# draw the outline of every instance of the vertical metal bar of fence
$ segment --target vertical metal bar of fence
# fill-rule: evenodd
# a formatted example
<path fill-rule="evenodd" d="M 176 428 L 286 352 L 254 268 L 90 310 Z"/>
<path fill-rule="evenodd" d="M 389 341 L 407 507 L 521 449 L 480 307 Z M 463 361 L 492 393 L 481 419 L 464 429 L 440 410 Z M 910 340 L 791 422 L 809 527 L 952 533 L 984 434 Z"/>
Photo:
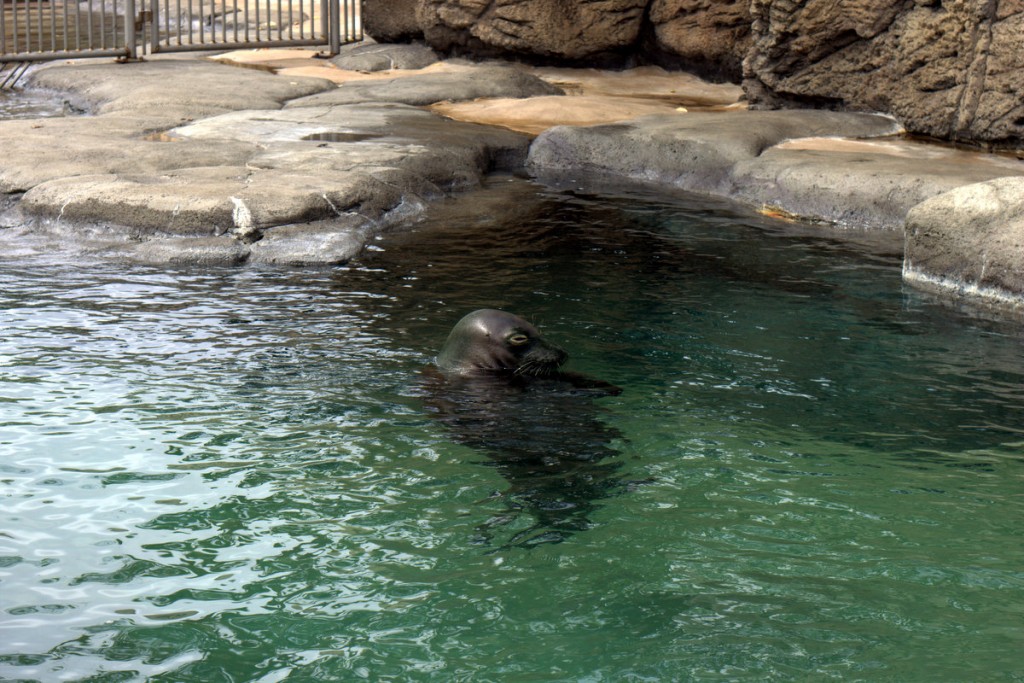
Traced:
<path fill-rule="evenodd" d="M 139 57 L 137 50 L 137 44 L 136 40 L 137 36 L 135 20 L 136 13 L 135 0 L 125 0 L 125 21 L 124 25 L 125 37 L 125 42 L 129 59 L 135 59 Z"/>
<path fill-rule="evenodd" d="M 62 32 L 62 49 L 66 52 L 69 48 L 68 32 L 69 20 L 69 16 L 67 2 L 62 2 L 62 24 L 63 28 Z"/>
<path fill-rule="evenodd" d="M 347 37 L 348 39 L 348 0 L 338 0 L 338 32 L 340 36 L 340 42 L 344 42 Z"/>
<path fill-rule="evenodd" d="M 43 4 L 41 1 L 37 1 L 36 5 L 37 23 L 37 32 L 36 51 L 44 51 L 44 43 L 45 39 L 44 34 L 44 27 Z"/>
<path fill-rule="evenodd" d="M 355 39 L 356 34 L 354 4 L 351 0 L 341 0 L 344 4 L 345 20 L 344 24 L 345 28 L 343 39 L 347 42 Z"/>
<path fill-rule="evenodd" d="M 39 50 L 43 49 L 43 3 L 37 1 L 36 6 L 36 42 L 35 49 Z M 25 4 L 26 16 L 32 18 L 32 10 L 29 4 L 29 0 L 26 0 Z M 31 32 L 29 35 L 30 39 L 29 41 L 30 49 L 32 49 Z"/>
<path fill-rule="evenodd" d="M 331 54 L 336 54 L 340 51 L 341 39 L 341 0 L 329 0 L 331 9 L 334 14 L 332 18 L 332 29 L 329 38 L 329 50 Z"/>
<path fill-rule="evenodd" d="M 157 0 L 150 0 L 149 6 L 151 17 L 149 24 L 149 43 L 150 49 L 154 49 L 158 44 L 158 40 L 160 24 L 162 17 L 159 12 L 159 8 Z"/>
<path fill-rule="evenodd" d="M 99 32 L 100 36 L 100 44 L 103 49 L 107 48 L 107 38 L 108 34 L 107 17 L 107 11 L 106 2 L 100 0 L 100 6 L 99 10 L 100 14 Z"/>
<path fill-rule="evenodd" d="M 56 38 L 57 34 L 56 11 L 55 3 L 51 0 L 49 4 L 49 15 L 48 19 L 50 28 L 49 32 L 50 44 L 50 51 L 56 51 Z"/>
<path fill-rule="evenodd" d="M 15 53 L 19 52 L 18 47 L 18 21 L 17 2 L 15 1 L 12 5 L 12 20 L 14 28 L 12 32 L 12 52 Z"/>
<path fill-rule="evenodd" d="M 323 36 L 329 36 L 329 31 L 330 20 L 329 15 L 329 0 L 320 0 L 320 34 Z"/>
<path fill-rule="evenodd" d="M 82 34 L 81 25 L 81 3 L 75 3 L 75 49 L 77 50 L 81 48 L 81 38 Z"/>
<path fill-rule="evenodd" d="M 32 49 L 33 26 L 31 8 L 28 0 L 25 0 L 24 4 L 25 26 L 26 27 L 24 39 L 25 39 L 25 51 L 31 51 Z"/>

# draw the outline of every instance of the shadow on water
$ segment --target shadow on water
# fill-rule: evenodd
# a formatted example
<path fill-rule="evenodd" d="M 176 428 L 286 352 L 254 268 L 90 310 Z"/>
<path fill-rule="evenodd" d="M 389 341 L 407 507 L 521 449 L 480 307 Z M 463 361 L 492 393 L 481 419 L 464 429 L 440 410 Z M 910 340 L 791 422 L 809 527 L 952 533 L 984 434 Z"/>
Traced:
<path fill-rule="evenodd" d="M 0 377 L 4 487 L 0 677 L 6 680 L 487 680 L 534 680 L 813 679 L 1000 680 L 1017 671 L 1022 561 L 1019 534 L 1024 381 L 1020 326 L 977 326 L 900 289 L 899 257 L 703 202 L 622 201 L 512 182 L 442 206 L 412 230 L 384 235 L 359 261 L 338 269 L 84 268 L 76 261 L 0 265 Z M 623 386 L 622 395 L 603 399 L 559 385 L 461 382 L 432 387 L 423 373 L 461 315 L 484 306 L 516 311 L 573 354 L 568 367 Z"/>
<path fill-rule="evenodd" d="M 563 381 L 537 378 L 510 378 L 494 375 L 446 377 L 431 369 L 424 373 L 423 398 L 425 409 L 446 427 L 452 439 L 489 457 L 483 464 L 494 467 L 509 485 L 507 490 L 492 494 L 505 500 L 507 510 L 478 526 L 479 542 L 492 545 L 503 528 L 514 529 L 509 539 L 500 543 L 500 548 L 515 546 L 524 547 L 560 542 L 591 525 L 589 516 L 598 506 L 598 501 L 621 492 L 625 487 L 619 472 L 623 462 L 608 460 L 621 455 L 614 443 L 624 437 L 620 431 L 601 420 L 602 409 L 593 400 L 603 394 L 575 388 Z"/>
<path fill-rule="evenodd" d="M 964 325 L 900 284 L 901 239 L 894 232 L 833 235 L 825 227 L 775 222 L 729 204 L 691 197 L 650 199 L 626 189 L 620 196 L 556 191 L 512 179 L 473 194 L 471 211 L 461 202 L 438 205 L 421 226 L 387 236 L 353 268 L 338 274 L 338 286 L 391 293 L 377 322 L 387 328 L 380 333 L 431 358 L 451 321 L 469 310 L 486 306 L 516 311 L 567 341 L 586 335 L 585 354 L 574 354 L 583 372 L 597 371 L 634 394 L 673 392 L 684 386 L 685 396 L 709 414 L 728 414 L 745 423 L 805 431 L 856 448 L 880 448 L 909 464 L 948 461 L 936 451 L 969 451 L 1009 436 L 990 424 L 968 431 L 977 384 L 970 376 L 975 359 L 970 334 L 945 334 Z M 1003 359 L 1008 374 L 1020 378 L 1016 356 Z M 940 346 L 938 355 L 921 355 L 920 343 Z M 940 373 L 935 384 L 903 379 Z M 996 416 L 995 424 L 1016 424 L 1013 416 Z M 890 366 L 879 366 L 873 359 L 888 354 Z"/>

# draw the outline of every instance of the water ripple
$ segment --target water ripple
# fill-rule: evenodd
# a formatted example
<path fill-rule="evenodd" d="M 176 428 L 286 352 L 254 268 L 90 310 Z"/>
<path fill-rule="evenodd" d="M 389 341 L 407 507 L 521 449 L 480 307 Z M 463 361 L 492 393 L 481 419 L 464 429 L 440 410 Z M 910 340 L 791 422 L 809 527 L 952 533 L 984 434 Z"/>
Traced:
<path fill-rule="evenodd" d="M 995 680 L 1018 671 L 1015 641 L 1024 586 L 1019 538 L 1022 357 L 1019 330 L 1008 324 L 977 325 L 899 291 L 899 261 L 806 233 L 792 233 L 717 204 L 561 195 L 518 181 L 439 208 L 435 216 L 346 268 L 302 271 L 265 269 L 179 270 L 12 259 L 0 265 L 0 669 L 2 679 L 254 680 L 771 680 L 778 679 Z M 534 523 L 486 455 L 452 439 L 421 406 L 420 372 L 461 312 L 497 305 L 527 314 L 572 351 L 575 367 L 625 386 L 623 395 L 602 400 L 595 418 L 623 435 L 614 443 L 623 492 L 590 502 L 587 524 L 571 536 L 527 550 L 481 540 L 481 524 L 511 536 Z"/>

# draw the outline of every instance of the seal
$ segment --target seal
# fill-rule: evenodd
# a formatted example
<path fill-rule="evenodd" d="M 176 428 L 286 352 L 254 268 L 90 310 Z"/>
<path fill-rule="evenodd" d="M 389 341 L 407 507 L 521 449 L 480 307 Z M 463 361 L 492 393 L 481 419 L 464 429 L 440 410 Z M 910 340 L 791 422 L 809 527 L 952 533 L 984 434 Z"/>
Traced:
<path fill-rule="evenodd" d="M 466 315 L 454 326 L 436 359 L 437 368 L 449 376 L 467 376 L 495 374 L 521 378 L 544 378 L 568 383 L 577 389 L 593 389 L 608 394 L 620 394 L 622 389 L 611 384 L 559 369 L 570 357 L 564 349 L 546 340 L 533 325 L 518 315 L 495 309 L 480 309 Z"/>
<path fill-rule="evenodd" d="M 426 410 L 446 427 L 453 440 L 484 454 L 510 486 L 499 496 L 505 500 L 508 508 L 477 527 L 480 541 L 489 545 L 493 536 L 510 525 L 519 528 L 501 547 L 556 543 L 591 526 L 589 514 L 598 507 L 598 501 L 624 491 L 615 444 L 624 438 L 618 429 L 605 423 L 593 399 L 622 392 L 612 384 L 560 369 L 569 358 L 565 350 L 544 338 L 535 326 L 517 315 L 494 309 L 481 309 L 466 315 L 454 326 L 431 367 L 424 369 L 423 400 Z M 533 523 L 512 523 L 523 514 L 533 519 Z"/>
<path fill-rule="evenodd" d="M 545 340 L 534 326 L 519 316 L 495 309 L 481 309 L 465 315 L 453 328 L 436 359 L 438 368 L 447 374 L 465 375 L 483 372 L 510 372 L 515 375 L 552 376 L 568 358 L 568 354 L 561 348 Z"/>

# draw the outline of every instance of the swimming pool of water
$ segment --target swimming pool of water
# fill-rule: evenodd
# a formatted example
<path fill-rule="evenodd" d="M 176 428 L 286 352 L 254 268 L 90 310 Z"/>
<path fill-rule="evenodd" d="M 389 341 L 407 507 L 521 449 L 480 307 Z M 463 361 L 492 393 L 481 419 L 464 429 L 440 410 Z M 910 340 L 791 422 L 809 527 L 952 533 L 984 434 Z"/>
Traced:
<path fill-rule="evenodd" d="M 415 229 L 383 236 L 359 262 L 336 270 L 164 269 L 65 260 L 60 254 L 0 262 L 0 677 L 6 680 L 305 681 L 1005 680 L 1024 676 L 1019 656 L 1024 610 L 1022 349 L 1019 325 L 965 318 L 901 287 L 898 256 L 816 234 L 813 226 L 785 228 L 723 205 L 689 200 L 560 192 L 509 179 L 469 198 L 439 206 Z M 573 368 L 623 386 L 623 394 L 568 406 L 563 441 L 600 448 L 601 456 L 543 482 L 545 498 L 483 449 L 459 439 L 426 407 L 421 372 L 463 312 L 495 306 L 523 314 L 571 353 Z"/>

